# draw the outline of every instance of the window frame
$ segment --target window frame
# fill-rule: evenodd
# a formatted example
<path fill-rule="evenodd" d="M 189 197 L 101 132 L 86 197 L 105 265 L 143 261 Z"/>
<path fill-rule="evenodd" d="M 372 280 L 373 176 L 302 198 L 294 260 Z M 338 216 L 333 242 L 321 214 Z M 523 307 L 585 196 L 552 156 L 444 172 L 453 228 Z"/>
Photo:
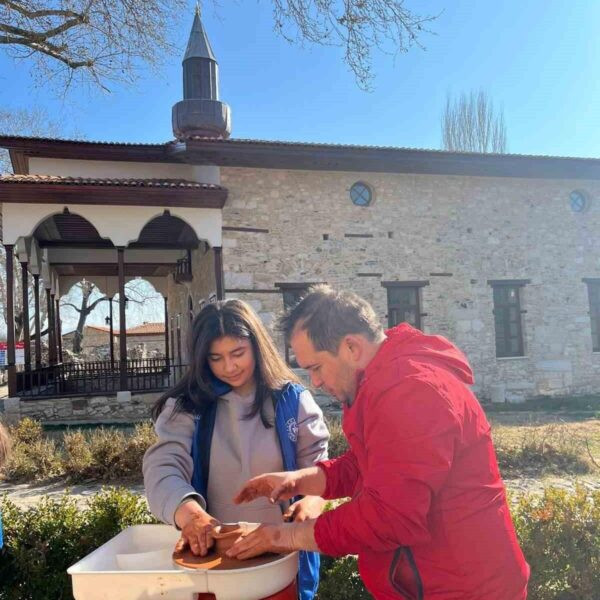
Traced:
<path fill-rule="evenodd" d="M 281 293 L 284 308 L 285 313 L 299 302 L 294 303 L 296 304 L 286 306 L 285 300 L 286 294 L 293 291 L 297 291 L 300 295 L 308 290 L 312 286 L 322 284 L 325 282 L 279 282 L 274 284 L 276 288 L 278 288 Z M 286 364 L 294 368 L 298 368 L 298 364 L 294 359 L 293 363 L 290 358 L 290 346 L 285 340 L 285 356 Z"/>
<path fill-rule="evenodd" d="M 522 308 L 523 304 L 522 299 L 522 289 L 532 281 L 528 279 L 519 280 L 515 279 L 510 280 L 488 280 L 488 284 L 492 287 L 492 300 L 493 306 L 492 313 L 494 317 L 495 349 L 496 358 L 521 358 L 526 356 L 525 351 L 525 345 L 523 321 L 523 316 L 527 311 Z M 498 303 L 496 294 L 497 289 L 515 288 L 515 293 L 516 302 L 512 303 L 508 302 Z M 518 346 L 516 354 L 510 351 L 510 340 L 517 339 Z M 518 318 L 516 321 L 511 321 L 510 312 L 516 306 Z M 517 325 L 517 335 L 510 335 L 510 325 L 514 323 Z M 502 337 L 499 336 L 498 328 L 499 322 L 502 323 Z M 499 342 L 502 338 L 504 342 L 504 349 L 500 348 Z M 500 310 L 504 313 L 501 317 L 499 314 Z"/>
<path fill-rule="evenodd" d="M 582 281 L 586 284 L 587 288 L 589 310 L 592 345 L 592 352 L 600 353 L 600 278 L 584 278 Z M 596 290 L 598 298 L 597 304 L 595 305 L 592 300 L 592 290 Z"/>
<path fill-rule="evenodd" d="M 382 287 L 386 288 L 387 313 L 388 325 L 389 329 L 401 323 L 405 322 L 418 329 L 422 330 L 422 318 L 428 315 L 422 312 L 422 288 L 429 285 L 429 280 L 423 280 L 419 281 L 385 281 L 381 282 Z M 416 305 L 390 304 L 390 290 L 395 288 L 411 288 L 415 289 L 415 293 Z M 401 321 L 393 323 L 392 318 L 393 310 L 400 310 L 404 307 L 409 307 L 414 305 L 416 320 L 414 324 L 407 321 Z"/>

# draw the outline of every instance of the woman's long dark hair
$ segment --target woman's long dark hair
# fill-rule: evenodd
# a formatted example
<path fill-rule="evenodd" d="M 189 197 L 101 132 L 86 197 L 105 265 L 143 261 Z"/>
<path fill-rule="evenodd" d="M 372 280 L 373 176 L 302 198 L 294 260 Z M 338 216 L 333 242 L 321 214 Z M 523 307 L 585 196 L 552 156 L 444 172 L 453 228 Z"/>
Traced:
<path fill-rule="evenodd" d="M 256 365 L 255 370 L 256 395 L 252 408 L 247 417 L 251 418 L 259 413 L 265 427 L 271 427 L 264 411 L 264 401 L 272 397 L 272 392 L 280 389 L 291 381 L 298 383 L 298 379 L 279 354 L 272 339 L 258 316 L 248 304 L 239 300 L 229 300 L 207 305 L 198 314 L 193 321 L 188 339 L 189 368 L 180 381 L 171 389 L 159 398 L 152 409 L 152 416 L 155 421 L 163 409 L 168 398 L 176 398 L 175 412 L 182 411 L 201 415 L 211 402 L 218 400 L 218 396 L 212 390 L 211 381 L 214 377 L 208 363 L 208 356 L 212 342 L 224 336 L 247 339 L 251 342 Z"/>

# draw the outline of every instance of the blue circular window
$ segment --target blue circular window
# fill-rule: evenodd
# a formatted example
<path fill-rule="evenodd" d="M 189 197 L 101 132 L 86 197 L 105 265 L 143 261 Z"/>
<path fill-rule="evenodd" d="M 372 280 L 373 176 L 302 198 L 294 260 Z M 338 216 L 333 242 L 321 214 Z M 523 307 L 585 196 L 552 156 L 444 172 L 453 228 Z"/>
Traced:
<path fill-rule="evenodd" d="M 570 206 L 572 211 L 576 213 L 581 213 L 585 211 L 588 206 L 588 200 L 585 194 L 581 191 L 575 190 L 570 193 L 569 198 Z"/>
<path fill-rule="evenodd" d="M 373 195 L 370 187 L 366 184 L 362 182 L 355 182 L 350 189 L 350 197 L 353 203 L 358 206 L 368 206 L 371 204 Z"/>

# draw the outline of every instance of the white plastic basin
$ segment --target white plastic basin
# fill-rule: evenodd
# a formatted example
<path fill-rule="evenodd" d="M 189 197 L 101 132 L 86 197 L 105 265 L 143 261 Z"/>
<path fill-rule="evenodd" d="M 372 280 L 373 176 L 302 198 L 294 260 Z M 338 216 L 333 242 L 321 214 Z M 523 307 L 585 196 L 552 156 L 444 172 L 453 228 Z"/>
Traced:
<path fill-rule="evenodd" d="M 68 569 L 72 579 L 74 600 L 194 600 L 196 593 L 213 593 L 218 600 L 260 600 L 285 588 L 295 579 L 298 567 L 298 553 L 283 556 L 280 560 L 256 567 L 226 571 L 200 570 L 194 571 L 177 567 L 172 561 L 173 549 L 180 533 L 168 525 L 138 525 L 126 529 Z"/>

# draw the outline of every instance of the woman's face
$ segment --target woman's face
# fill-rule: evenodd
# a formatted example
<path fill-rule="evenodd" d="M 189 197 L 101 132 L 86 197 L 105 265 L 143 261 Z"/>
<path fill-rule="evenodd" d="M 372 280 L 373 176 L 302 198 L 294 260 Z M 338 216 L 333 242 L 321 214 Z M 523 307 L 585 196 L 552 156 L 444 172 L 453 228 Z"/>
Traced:
<path fill-rule="evenodd" d="M 208 356 L 208 364 L 212 372 L 217 378 L 231 386 L 233 390 L 242 395 L 249 393 L 253 388 L 255 381 L 254 375 L 255 369 L 255 359 L 252 345 L 249 339 L 229 336 L 224 336 L 213 341 L 210 346 Z"/>

